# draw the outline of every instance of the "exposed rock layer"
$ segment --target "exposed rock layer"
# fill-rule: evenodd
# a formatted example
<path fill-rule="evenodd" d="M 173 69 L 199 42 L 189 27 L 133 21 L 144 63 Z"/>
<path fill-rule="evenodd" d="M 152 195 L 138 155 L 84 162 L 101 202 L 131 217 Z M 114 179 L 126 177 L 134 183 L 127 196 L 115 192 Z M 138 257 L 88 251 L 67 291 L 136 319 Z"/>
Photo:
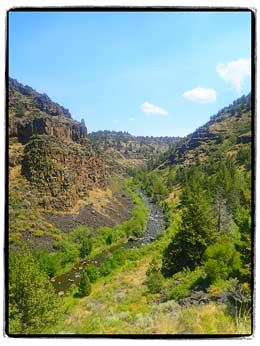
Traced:
<path fill-rule="evenodd" d="M 9 129 L 10 147 L 9 152 L 11 153 L 10 168 L 21 163 L 21 174 L 30 182 L 34 195 L 34 203 L 44 209 L 67 210 L 74 206 L 79 199 L 83 199 L 88 195 L 88 191 L 96 187 L 105 187 L 105 165 L 103 159 L 93 148 L 87 136 L 87 129 L 83 121 L 80 123 L 72 119 L 68 110 L 54 102 L 45 94 L 40 94 L 28 86 L 24 86 L 13 79 L 9 79 Z"/>

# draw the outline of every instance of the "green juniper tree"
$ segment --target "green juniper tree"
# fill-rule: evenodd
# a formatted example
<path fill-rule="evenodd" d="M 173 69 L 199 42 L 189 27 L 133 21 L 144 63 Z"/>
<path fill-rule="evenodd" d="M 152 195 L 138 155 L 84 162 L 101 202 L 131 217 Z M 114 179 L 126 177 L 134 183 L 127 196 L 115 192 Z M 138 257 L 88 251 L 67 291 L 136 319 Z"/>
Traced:
<path fill-rule="evenodd" d="M 14 254 L 10 253 L 9 262 L 9 293 L 8 291 L 9 303 L 8 309 L 9 317 L 9 334 L 32 334 L 44 332 L 44 329 L 56 322 L 59 316 L 61 300 L 57 295 L 46 274 L 41 272 L 36 261 L 30 253 L 25 251 Z"/>
<path fill-rule="evenodd" d="M 191 178 L 186 181 L 186 185 L 182 195 L 182 202 L 181 202 L 183 210 L 182 217 L 182 221 L 179 230 L 169 245 L 165 250 L 164 254 L 162 271 L 166 276 L 171 275 L 187 267 L 192 270 L 198 265 L 200 265 L 207 246 L 213 242 L 216 236 L 216 232 L 210 199 L 207 192 L 202 187 L 202 183 L 200 175 L 195 169 Z"/>
<path fill-rule="evenodd" d="M 85 269 L 82 273 L 82 276 L 79 285 L 79 294 L 81 297 L 88 296 L 91 292 L 91 283 L 89 278 L 88 273 Z"/>

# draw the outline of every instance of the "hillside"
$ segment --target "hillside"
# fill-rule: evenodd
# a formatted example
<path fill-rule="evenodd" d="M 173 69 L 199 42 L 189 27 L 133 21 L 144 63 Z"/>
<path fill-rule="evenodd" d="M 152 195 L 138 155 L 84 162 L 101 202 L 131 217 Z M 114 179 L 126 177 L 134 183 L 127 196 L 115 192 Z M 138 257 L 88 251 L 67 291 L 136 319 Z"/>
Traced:
<path fill-rule="evenodd" d="M 84 198 L 92 187 L 105 187 L 105 166 L 101 157 L 95 153 L 87 137 L 87 130 L 84 123 L 79 123 L 73 120 L 68 110 L 51 101 L 47 95 L 38 93 L 31 88 L 23 85 L 10 78 L 9 84 L 9 157 L 10 174 L 14 180 L 15 172 L 29 183 L 35 198 L 34 203 L 44 209 L 65 210 L 74 206 L 79 198 Z"/>
<path fill-rule="evenodd" d="M 250 328 L 252 301 L 252 236 L 253 232 L 252 211 L 252 125 L 251 94 L 240 98 L 211 118 L 210 121 L 182 140 L 173 148 L 167 152 L 157 167 L 151 171 L 142 169 L 136 170 L 135 179 L 140 182 L 143 190 L 149 195 L 151 199 L 164 207 L 169 236 L 154 264 L 155 269 L 148 274 L 147 281 L 151 284 L 150 291 L 155 290 L 162 300 L 177 303 L 185 308 L 182 312 L 194 310 L 199 318 L 205 306 L 209 309 L 222 307 L 231 319 L 236 320 L 237 326 Z M 191 333 L 199 327 L 194 325 L 194 321 L 187 316 Z M 208 324 L 200 322 L 200 328 Z M 220 316 L 215 323 L 221 322 Z M 216 318 L 214 312 L 211 318 Z M 172 329 L 176 328 L 172 322 Z M 215 328 L 210 324 L 210 328 Z"/>
<path fill-rule="evenodd" d="M 129 167 L 142 166 L 148 162 L 152 165 L 156 163 L 162 156 L 165 152 L 181 139 L 180 137 L 164 137 L 142 136 L 134 136 L 126 132 L 106 131 L 90 132 L 89 137 L 94 146 L 101 152 L 103 153 L 107 161 L 111 166 L 120 167 L 125 166 Z"/>
<path fill-rule="evenodd" d="M 187 165 L 198 160 L 203 161 L 207 160 L 210 156 L 218 151 L 225 152 L 226 154 L 231 156 L 237 153 L 245 145 L 248 149 L 251 144 L 252 130 L 251 107 L 251 92 L 249 95 L 241 97 L 228 106 L 219 111 L 216 115 L 213 115 L 207 123 L 199 128 L 191 134 L 179 141 L 166 155 L 167 162 L 171 164 L 182 164 Z"/>
<path fill-rule="evenodd" d="M 88 134 L 84 123 L 73 120 L 69 111 L 28 87 L 10 79 L 9 98 L 9 210 L 8 226 L 9 242 L 9 334 L 18 334 L 224 334 L 249 335 L 251 331 L 252 287 L 252 194 L 251 166 L 252 138 L 251 94 L 241 98 L 222 110 L 207 123 L 185 138 L 163 137 L 136 137 L 124 132 L 102 131 Z"/>
<path fill-rule="evenodd" d="M 55 241 L 61 238 L 60 232 L 67 232 L 82 224 L 89 226 L 93 229 L 103 226 L 111 226 L 124 221 L 130 217 L 132 205 L 131 199 L 126 192 L 122 195 L 119 183 L 108 182 L 107 164 L 102 156 L 93 146 L 89 139 L 84 121 L 80 123 L 74 120 L 68 110 L 53 101 L 45 94 L 40 94 L 29 86 L 25 86 L 10 77 L 9 84 L 8 100 L 9 104 L 8 115 L 9 146 L 8 150 L 9 160 L 9 235 L 11 244 L 17 245 L 20 241 L 24 241 L 32 248 L 39 247 L 52 248 Z M 124 210 L 126 205 L 129 210 Z"/>

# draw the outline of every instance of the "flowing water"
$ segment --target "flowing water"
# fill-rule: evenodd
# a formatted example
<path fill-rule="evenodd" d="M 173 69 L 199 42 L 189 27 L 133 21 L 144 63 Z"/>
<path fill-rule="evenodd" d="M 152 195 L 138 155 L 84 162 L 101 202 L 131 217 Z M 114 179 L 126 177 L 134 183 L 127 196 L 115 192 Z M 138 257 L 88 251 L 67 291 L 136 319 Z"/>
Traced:
<path fill-rule="evenodd" d="M 129 238 L 128 242 L 123 244 L 117 245 L 112 247 L 108 250 L 90 260 L 84 260 L 75 265 L 71 271 L 60 276 L 51 279 L 52 282 L 55 288 L 61 295 L 73 284 L 79 284 L 81 273 L 85 265 L 92 263 L 98 267 L 117 249 L 124 248 L 131 249 L 135 249 L 141 246 L 145 246 L 155 240 L 160 233 L 162 233 L 165 227 L 164 223 L 164 219 L 163 210 L 150 201 L 148 197 L 139 189 L 138 190 L 139 194 L 143 200 L 144 204 L 148 207 L 149 211 L 149 217 L 146 230 L 143 236 L 139 238 Z"/>

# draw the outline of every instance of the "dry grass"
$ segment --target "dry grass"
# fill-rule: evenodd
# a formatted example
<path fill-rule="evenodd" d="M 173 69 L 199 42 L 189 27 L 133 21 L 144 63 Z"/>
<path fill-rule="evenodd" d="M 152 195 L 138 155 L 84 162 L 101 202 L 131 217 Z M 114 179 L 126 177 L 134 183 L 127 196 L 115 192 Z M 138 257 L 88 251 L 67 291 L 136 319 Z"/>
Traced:
<path fill-rule="evenodd" d="M 250 334 L 251 330 L 249 321 L 245 321 L 239 325 L 225 312 L 225 305 L 217 305 L 213 303 L 209 303 L 209 304 L 196 307 L 193 307 L 183 310 L 179 321 L 178 327 L 179 333 L 186 334 Z"/>
<path fill-rule="evenodd" d="M 100 212 L 101 212 L 103 208 L 107 206 L 111 201 L 113 197 L 113 196 L 112 192 L 110 188 L 106 188 L 105 190 L 97 189 L 94 190 L 89 192 L 89 195 L 87 200 L 88 204 L 92 204 L 97 211 Z"/>
<path fill-rule="evenodd" d="M 72 301 L 69 307 L 69 312 L 65 320 L 53 333 L 92 334 L 169 334 L 173 335 L 182 334 L 208 334 L 212 335 L 217 334 L 250 334 L 250 321 L 241 321 L 237 323 L 226 313 L 225 306 L 213 304 L 195 306 L 187 308 L 183 308 L 173 300 L 162 302 L 158 301 L 159 295 L 148 295 L 145 283 L 146 272 L 152 256 L 148 254 L 136 262 L 136 267 L 132 268 L 120 268 L 111 276 L 100 279 L 97 283 L 93 284 L 91 295 L 76 301 Z"/>
<path fill-rule="evenodd" d="M 120 166 L 127 167 L 125 166 L 130 167 L 136 167 L 136 168 L 144 166 L 145 160 L 146 159 L 133 159 L 123 158 L 124 157 L 117 159 L 117 162 Z"/>

